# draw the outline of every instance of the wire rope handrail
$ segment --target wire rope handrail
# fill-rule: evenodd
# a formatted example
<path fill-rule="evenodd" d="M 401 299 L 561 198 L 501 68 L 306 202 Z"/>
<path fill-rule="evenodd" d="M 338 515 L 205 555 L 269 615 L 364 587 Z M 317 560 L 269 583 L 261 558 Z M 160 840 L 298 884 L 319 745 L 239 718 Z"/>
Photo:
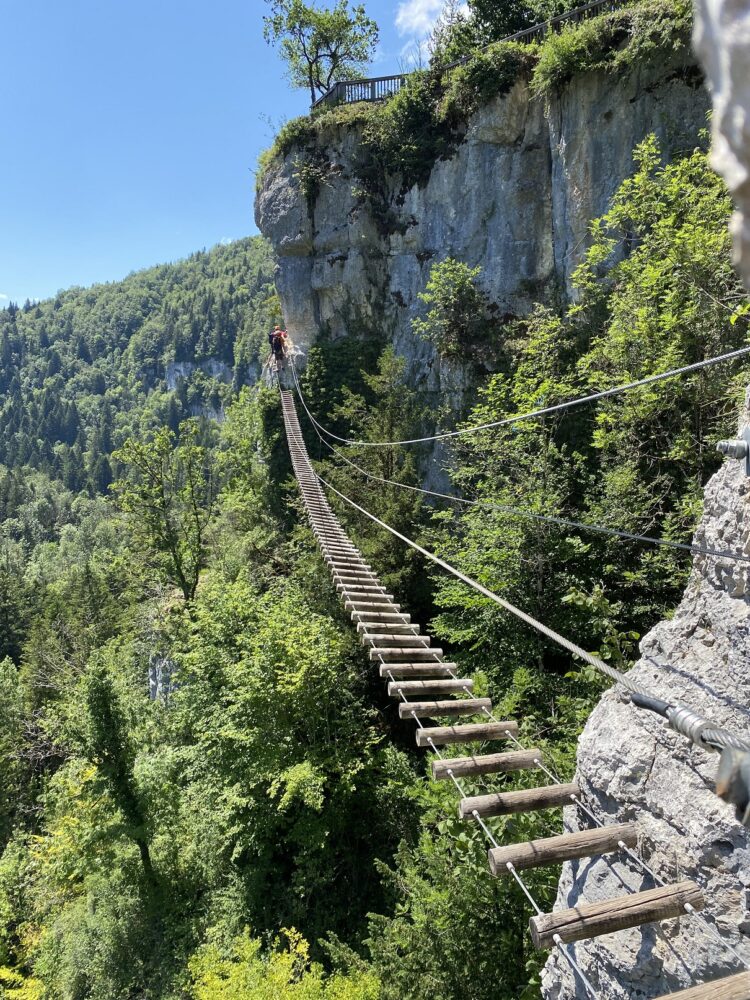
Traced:
<path fill-rule="evenodd" d="M 674 541 L 551 515 L 546 515 L 493 501 L 467 498 L 426 489 L 373 474 L 358 465 L 322 437 L 318 424 L 310 411 L 303 394 L 294 364 L 291 365 L 296 389 L 303 407 L 319 439 L 332 453 L 358 472 L 372 481 L 467 506 L 479 506 L 497 510 L 501 512 L 559 526 L 570 527 L 638 543 L 651 544 L 689 553 L 750 563 L 750 556 L 734 553 L 728 550 L 718 550 L 692 543 L 680 543 Z"/>
<path fill-rule="evenodd" d="M 721 355 L 706 359 L 594 393 L 530 411 L 525 413 L 516 414 L 497 420 L 416 438 L 388 441 L 369 441 L 352 439 L 340 436 L 330 431 L 313 418 L 311 418 L 321 432 L 330 438 L 345 444 L 361 447 L 388 447 L 420 444 L 454 438 L 514 424 L 521 421 L 539 418 L 564 411 L 581 405 L 613 397 L 622 393 L 737 359 L 750 354 L 750 346 L 746 346 Z"/>

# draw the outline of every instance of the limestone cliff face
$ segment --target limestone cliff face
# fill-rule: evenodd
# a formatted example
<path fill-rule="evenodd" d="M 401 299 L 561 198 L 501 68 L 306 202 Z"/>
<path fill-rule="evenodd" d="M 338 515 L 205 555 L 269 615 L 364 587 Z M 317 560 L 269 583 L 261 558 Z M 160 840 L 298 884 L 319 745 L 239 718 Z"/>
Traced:
<path fill-rule="evenodd" d="M 733 810 L 718 799 L 712 790 L 719 757 L 694 747 L 648 712 L 637 710 L 615 688 L 606 694 L 590 717 L 579 741 L 577 778 L 589 808 L 606 824 L 634 820 L 640 831 L 639 853 L 665 882 L 691 878 L 705 890 L 706 916 L 727 942 L 750 960 L 750 844 L 747 831 L 734 818 Z M 648 691 L 664 699 L 689 705 L 711 720 L 747 738 L 750 728 L 750 564 L 698 555 L 684 596 L 673 618 L 658 624 L 641 642 L 642 657 L 628 676 Z M 659 997 L 677 988 L 739 970 L 737 960 L 707 932 L 700 919 L 686 917 L 573 945 L 571 949 L 600 996 L 612 1000 Z M 711 549 L 750 556 L 750 479 L 745 475 L 743 462 L 728 461 L 707 485 L 704 516 L 696 534 L 696 543 Z M 609 858 L 565 864 L 555 910 L 653 887 L 654 883 L 633 864 L 614 854 Z M 548 961 L 543 980 L 544 1000 L 560 1000 L 588 996 L 559 954 Z M 573 808 L 566 810 L 565 829 L 574 830 L 590 823 Z M 750 392 L 741 424 L 750 422 Z"/>
<path fill-rule="evenodd" d="M 278 258 L 277 283 L 288 329 L 298 343 L 310 345 L 323 330 L 335 338 L 348 334 L 385 336 L 411 363 L 410 377 L 426 389 L 448 389 L 462 378 L 455 372 L 441 372 L 431 347 L 416 339 L 410 329 L 432 264 L 450 255 L 483 269 L 483 287 L 502 313 L 521 314 L 535 301 L 570 292 L 570 278 L 586 247 L 589 221 L 604 211 L 614 191 L 632 168 L 632 149 L 648 132 L 657 132 L 667 150 L 694 146 L 697 130 L 704 126 L 708 100 L 696 68 L 674 58 L 636 66 L 621 78 L 591 73 L 573 79 L 550 104 L 531 99 L 524 82 L 474 115 L 465 139 L 451 158 L 435 164 L 425 185 L 402 192 L 399 177 L 388 179 L 389 232 L 384 234 L 360 193 L 356 172 L 358 136 L 355 130 L 339 130 L 326 136 L 321 151 L 327 164 L 326 178 L 312 207 L 300 190 L 298 157 L 293 152 L 268 171 L 255 204 L 258 227 L 271 240 Z"/>
<path fill-rule="evenodd" d="M 590 717 L 578 747 L 578 777 L 594 811 L 604 820 L 636 819 L 641 831 L 641 853 L 661 878 L 691 877 L 705 889 L 707 920 L 746 961 L 750 960 L 750 838 L 711 790 L 717 758 L 691 746 L 621 700 L 615 691 L 608 693 Z M 750 728 L 750 573 L 747 565 L 722 558 L 697 556 L 688 586 L 673 619 L 657 625 L 641 643 L 642 657 L 630 675 L 656 694 L 687 703 L 706 716 L 747 738 Z M 729 0 L 697 0 L 695 42 L 707 72 L 713 100 L 713 163 L 726 180 L 735 200 L 733 227 L 738 262 L 746 284 L 750 287 L 750 17 L 747 4 Z M 632 930 L 575 947 L 576 955 L 597 991 L 605 997 L 651 998 L 696 980 L 712 979 L 740 968 L 739 962 L 706 932 L 700 921 L 686 916 L 657 930 Z M 750 556 L 750 481 L 741 462 L 729 461 L 707 486 L 704 515 L 695 538 L 703 546 Z M 558 907 L 611 895 L 627 885 L 638 889 L 642 883 L 635 867 L 598 861 L 565 865 L 559 888 Z M 543 997 L 551 1000 L 587 995 L 558 955 L 548 961 L 543 978 Z M 750 423 L 750 390 L 739 427 Z M 581 818 L 569 809 L 565 821 L 573 829 Z"/>

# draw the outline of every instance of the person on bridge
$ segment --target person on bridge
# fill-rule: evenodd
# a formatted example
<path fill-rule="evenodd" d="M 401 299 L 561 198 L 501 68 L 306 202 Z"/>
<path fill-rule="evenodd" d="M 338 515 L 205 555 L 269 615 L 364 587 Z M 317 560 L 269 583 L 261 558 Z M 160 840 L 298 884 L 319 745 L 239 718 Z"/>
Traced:
<path fill-rule="evenodd" d="M 278 362 L 282 362 L 285 352 L 285 348 L 287 337 L 287 333 L 277 324 L 269 335 L 269 340 L 274 359 Z"/>

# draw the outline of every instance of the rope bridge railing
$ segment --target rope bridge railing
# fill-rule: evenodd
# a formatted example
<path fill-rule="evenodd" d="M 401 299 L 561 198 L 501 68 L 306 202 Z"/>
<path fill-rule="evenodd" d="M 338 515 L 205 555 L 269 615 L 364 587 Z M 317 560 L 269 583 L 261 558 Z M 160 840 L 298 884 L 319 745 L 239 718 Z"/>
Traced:
<path fill-rule="evenodd" d="M 627 677 L 529 616 L 376 517 L 319 476 L 309 460 L 291 392 L 281 392 L 282 407 L 292 462 L 309 520 L 340 595 L 392 697 L 399 699 L 399 718 L 411 719 L 417 724 L 416 744 L 434 751 L 433 778 L 451 780 L 460 794 L 459 816 L 480 826 L 491 845 L 487 856 L 493 874 L 511 876 L 534 908 L 530 931 L 536 947 L 557 949 L 576 975 L 588 997 L 597 998 L 596 990 L 567 945 L 577 941 L 683 914 L 700 921 L 704 932 L 713 936 L 748 971 L 749 964 L 702 914 L 703 892 L 690 880 L 669 885 L 636 852 L 637 830 L 635 824 L 606 825 L 583 803 L 579 786 L 562 782 L 544 763 L 541 752 L 521 745 L 516 722 L 496 719 L 489 699 L 473 697 L 473 681 L 456 675 L 457 664 L 450 663 L 394 600 L 348 537 L 326 499 L 325 490 L 330 490 L 345 503 L 396 537 L 573 653 L 587 660 L 624 685 L 633 697 L 651 697 L 630 683 Z M 574 909 L 544 914 L 518 871 L 575 858 L 604 857 L 619 852 L 654 881 L 654 888 L 595 903 L 579 903 Z M 532 810 L 557 808 L 573 804 L 596 826 L 537 841 L 501 846 L 489 825 L 493 817 Z M 694 1000 L 750 996 L 750 972 L 742 971 L 671 996 Z M 728 743 L 732 735 L 677 707 L 670 724 L 705 747 L 713 748 L 712 741 Z M 553 784 L 517 791 L 492 791 L 484 780 L 487 775 L 502 775 L 531 768 L 543 771 Z M 439 745 L 508 740 L 517 749 L 502 753 L 446 758 Z M 484 722 L 426 726 L 422 719 L 438 720 L 481 716 Z M 483 794 L 472 794 L 463 781 L 479 782 Z"/>

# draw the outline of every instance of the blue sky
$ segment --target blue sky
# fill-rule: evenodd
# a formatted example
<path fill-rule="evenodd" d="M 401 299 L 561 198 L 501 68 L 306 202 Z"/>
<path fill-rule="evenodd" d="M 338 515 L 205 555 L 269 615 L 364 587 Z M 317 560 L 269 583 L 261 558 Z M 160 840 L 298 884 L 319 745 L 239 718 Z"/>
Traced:
<path fill-rule="evenodd" d="M 283 120 L 307 111 L 306 95 L 288 88 L 278 56 L 262 39 L 263 0 L 178 0 L 3 0 L 0 99 L 3 141 L 0 156 L 0 308 L 10 300 L 42 299 L 68 286 L 118 279 L 141 267 L 183 257 L 195 250 L 256 232 L 252 217 L 253 173 L 259 152 L 271 142 L 273 132 Z M 379 75 L 398 71 L 403 52 L 422 33 L 441 6 L 441 0 L 365 0 L 368 11 L 381 25 L 381 44 L 372 72 Z"/>

